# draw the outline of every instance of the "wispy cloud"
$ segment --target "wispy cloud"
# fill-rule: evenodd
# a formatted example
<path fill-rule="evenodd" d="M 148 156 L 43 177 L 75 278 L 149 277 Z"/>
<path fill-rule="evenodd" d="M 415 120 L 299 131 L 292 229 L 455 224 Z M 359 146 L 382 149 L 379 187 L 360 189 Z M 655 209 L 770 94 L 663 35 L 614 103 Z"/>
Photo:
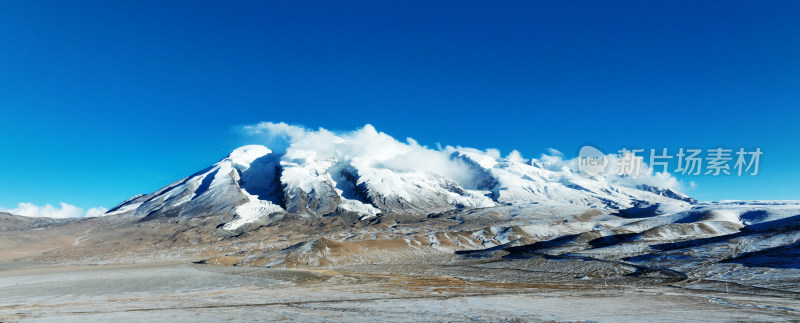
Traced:
<path fill-rule="evenodd" d="M 504 158 L 498 149 L 479 150 L 460 146 L 448 146 L 432 149 L 419 144 L 413 138 L 408 138 L 403 142 L 375 129 L 372 125 L 368 124 L 361 128 L 353 131 L 335 132 L 324 129 L 312 130 L 299 125 L 291 125 L 284 123 L 261 122 L 255 125 L 244 126 L 241 130 L 248 138 L 266 146 L 275 152 L 286 153 L 288 158 L 305 158 L 310 155 L 302 151 L 312 151 L 314 157 L 323 160 L 348 160 L 353 163 L 400 171 L 412 170 L 442 175 L 455 180 L 463 184 L 471 181 L 474 170 L 458 160 L 453 160 L 449 155 L 455 151 L 468 151 L 486 156 L 494 160 L 539 164 L 554 171 L 564 171 L 564 168 L 577 169 L 577 158 L 567 159 L 561 151 L 551 148 L 537 160 L 525 159 L 519 151 L 513 150 Z M 648 175 L 634 177 L 617 176 L 609 171 L 603 178 L 607 181 L 625 186 L 634 187 L 644 184 L 665 188 L 682 189 L 682 184 L 672 174 L 652 172 Z M 646 174 L 650 169 L 643 163 L 643 170 Z M 608 155 L 609 159 L 615 159 L 616 155 Z"/>
<path fill-rule="evenodd" d="M 658 172 L 653 169 L 642 159 L 639 160 L 640 172 L 640 176 L 629 176 L 616 174 L 614 167 L 617 165 L 619 157 L 615 154 L 609 154 L 605 157 L 610 161 L 602 177 L 606 181 L 624 186 L 635 187 L 642 185 L 646 185 L 677 190 L 682 191 L 686 190 L 686 185 L 671 174 L 667 172 Z M 551 148 L 548 154 L 541 154 L 540 159 L 547 168 L 556 171 L 566 168 L 577 170 L 578 158 L 565 159 L 563 153 Z M 694 184 L 688 184 L 692 189 Z"/>
<path fill-rule="evenodd" d="M 263 122 L 256 125 L 243 127 L 244 132 L 275 152 L 287 152 L 287 159 L 304 159 L 309 155 L 305 152 L 312 151 L 315 159 L 324 160 L 348 161 L 357 165 L 401 171 L 411 170 L 441 175 L 451 178 L 458 179 L 468 173 L 463 163 L 449 158 L 449 153 L 433 149 L 420 145 L 413 138 L 408 138 L 403 142 L 375 129 L 371 124 L 353 131 L 335 132 L 324 129 L 313 130 L 300 126 L 281 123 Z"/>
<path fill-rule="evenodd" d="M 301 126 L 292 125 L 282 122 L 278 123 L 268 122 L 262 122 L 255 125 L 250 125 L 242 127 L 242 131 L 246 136 L 260 138 L 260 143 L 265 145 L 274 152 L 281 153 L 285 151 L 291 143 L 297 141 L 306 136 L 311 131 Z"/>
<path fill-rule="evenodd" d="M 0 208 L 0 210 L 13 214 L 30 217 L 70 218 L 87 217 L 93 217 L 102 216 L 109 209 L 102 207 L 97 207 L 91 208 L 85 212 L 83 209 L 67 203 L 61 202 L 59 207 L 55 207 L 49 204 L 45 204 L 44 206 L 38 206 L 34 204 L 22 202 L 24 203 L 19 203 L 17 207 L 13 209 L 6 209 Z"/>
<path fill-rule="evenodd" d="M 85 217 L 96 217 L 104 215 L 108 210 L 107 208 L 103 207 L 95 207 L 87 210 L 84 216 Z"/>

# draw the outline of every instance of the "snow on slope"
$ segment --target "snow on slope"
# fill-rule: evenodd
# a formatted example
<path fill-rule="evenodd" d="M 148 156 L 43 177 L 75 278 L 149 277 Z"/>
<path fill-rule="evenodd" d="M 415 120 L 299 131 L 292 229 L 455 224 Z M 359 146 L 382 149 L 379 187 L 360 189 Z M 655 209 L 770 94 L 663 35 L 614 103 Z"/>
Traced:
<path fill-rule="evenodd" d="M 608 207 L 616 209 L 632 207 L 637 203 L 646 202 L 652 203 L 667 202 L 675 203 L 676 199 L 666 198 L 648 191 L 611 184 L 601 179 L 591 179 L 580 175 L 570 169 L 565 167 L 558 171 L 554 171 L 523 163 L 506 160 L 494 160 L 487 156 L 467 151 L 457 151 L 452 153 L 452 157 L 466 162 L 484 176 L 478 188 L 490 190 L 492 198 L 499 202 L 512 204 L 522 202 L 556 203 L 575 204 L 596 207 Z"/>
<path fill-rule="evenodd" d="M 235 215 L 232 221 L 225 225 L 225 229 L 235 230 L 247 224 L 272 219 L 287 213 L 309 216 L 351 215 L 361 219 L 376 217 L 383 213 L 427 214 L 461 208 L 479 208 L 526 203 L 583 206 L 617 210 L 639 206 L 657 205 L 679 209 L 688 204 L 681 194 L 651 186 L 645 190 L 619 185 L 605 180 L 582 177 L 567 167 L 555 170 L 538 167 L 538 161 L 522 162 L 519 157 L 502 159 L 499 155 L 467 148 L 428 149 L 409 138 L 404 144 L 368 125 L 352 134 L 339 135 L 323 130 L 302 133 L 302 138 L 292 140 L 282 152 L 274 152 L 264 146 L 252 145 L 239 148 L 216 164 L 151 194 L 133 197 L 108 212 L 112 214 L 133 214 L 147 219 L 155 217 L 184 217 L 218 215 Z"/>
<path fill-rule="evenodd" d="M 254 221 L 260 217 L 268 215 L 282 209 L 266 196 L 261 200 L 258 195 L 248 193 L 248 187 L 254 192 L 261 193 L 263 186 L 260 176 L 255 176 L 259 180 L 254 180 L 251 171 L 251 165 L 255 166 L 257 160 L 271 153 L 266 147 L 254 145 L 241 147 L 233 151 L 230 155 L 214 165 L 150 194 L 135 196 L 110 210 L 108 214 L 123 214 L 127 213 L 146 218 L 159 217 L 186 217 L 221 214 L 238 214 L 240 224 Z M 258 171 L 262 173 L 270 167 L 259 167 Z"/>

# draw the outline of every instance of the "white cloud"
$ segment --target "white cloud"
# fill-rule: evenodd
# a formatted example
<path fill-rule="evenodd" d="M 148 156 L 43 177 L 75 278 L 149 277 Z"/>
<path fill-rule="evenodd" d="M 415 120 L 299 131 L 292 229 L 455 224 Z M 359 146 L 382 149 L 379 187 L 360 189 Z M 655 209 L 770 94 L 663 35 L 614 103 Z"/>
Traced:
<path fill-rule="evenodd" d="M 564 154 L 560 151 L 553 148 L 548 148 L 548 154 L 552 156 L 563 156 Z"/>
<path fill-rule="evenodd" d="M 521 163 L 527 163 L 519 151 L 514 150 L 503 158 L 499 150 L 495 149 L 480 150 L 461 146 L 447 146 L 443 148 L 437 143 L 436 149 L 428 148 L 409 137 L 403 143 L 368 124 L 354 131 L 344 132 L 334 132 L 321 128 L 313 130 L 301 126 L 282 123 L 262 122 L 255 125 L 246 126 L 241 129 L 247 136 L 277 153 L 286 153 L 285 158 L 300 160 L 310 158 L 332 162 L 348 161 L 355 166 L 361 165 L 372 168 L 383 168 L 400 172 L 414 170 L 444 176 L 463 184 L 468 183 L 476 176 L 473 169 L 460 160 L 449 158 L 454 151 L 464 151 L 479 154 L 497 161 L 503 160 Z M 635 187 L 643 184 L 665 188 L 680 189 L 682 184 L 669 173 L 657 173 L 635 177 L 617 176 L 612 168 L 605 173 L 604 180 L 624 186 Z M 539 160 L 533 159 L 530 163 L 558 172 L 577 169 L 577 158 L 565 159 L 564 153 L 550 147 L 547 154 L 542 154 Z M 650 169 L 643 162 L 642 175 Z M 614 160 L 616 155 L 608 155 L 610 160 Z"/>
<path fill-rule="evenodd" d="M 524 159 L 519 151 L 515 150 L 514 150 L 505 158 L 508 160 L 514 162 L 521 163 L 525 163 L 525 159 Z"/>
<path fill-rule="evenodd" d="M 81 208 L 62 202 L 60 204 L 60 208 L 47 204 L 43 206 L 38 206 L 31 203 L 23 203 L 18 204 L 17 208 L 5 210 L 5 212 L 18 215 L 30 217 L 72 218 L 81 217 L 94 217 L 103 215 L 108 209 L 101 207 L 90 208 L 86 213 Z"/>
<path fill-rule="evenodd" d="M 309 131 L 302 126 L 290 125 L 283 122 L 278 123 L 268 122 L 262 122 L 255 125 L 244 126 L 242 129 L 246 135 L 258 138 L 261 144 L 265 145 L 274 152 L 281 153 L 285 151 L 291 143 L 299 140 L 306 135 Z"/>
<path fill-rule="evenodd" d="M 299 162 L 306 158 L 339 162 L 346 161 L 354 165 L 378 169 L 382 168 L 400 172 L 415 171 L 444 176 L 460 182 L 471 180 L 472 173 L 463 161 L 450 158 L 452 146 L 444 149 L 432 149 L 420 144 L 411 137 L 402 142 L 382 132 L 377 131 L 373 126 L 368 124 L 357 130 L 346 132 L 334 132 L 321 128 L 315 131 L 298 126 L 281 123 L 263 122 L 258 124 L 244 127 L 243 131 L 248 136 L 278 153 L 286 153 L 286 160 L 295 159 Z M 498 150 L 489 150 L 485 153 L 496 159 L 501 158 Z"/>
<path fill-rule="evenodd" d="M 543 167 L 552 170 L 557 171 L 561 170 L 564 166 L 575 169 L 575 163 L 573 166 L 573 160 L 565 160 L 562 153 L 556 150 L 552 149 L 550 151 L 550 155 L 546 154 L 542 154 L 539 159 L 542 163 Z"/>
<path fill-rule="evenodd" d="M 94 217 L 103 216 L 108 210 L 107 208 L 103 207 L 95 207 L 87 210 L 84 216 L 85 217 Z"/>
<path fill-rule="evenodd" d="M 615 167 L 618 163 L 619 157 L 615 154 L 609 154 L 605 156 L 609 161 L 605 171 L 602 176 L 603 180 L 616 184 L 629 187 L 636 187 L 640 185 L 646 185 L 676 190 L 681 191 L 685 189 L 683 184 L 675 177 L 669 173 L 661 172 L 657 172 L 650 168 L 641 156 L 636 156 L 639 159 L 640 171 L 638 176 L 623 176 L 617 175 Z M 551 148 L 552 155 L 544 154 L 539 158 L 549 170 L 558 171 L 566 167 L 577 171 L 577 164 L 578 158 L 564 159 L 562 153 Z"/>

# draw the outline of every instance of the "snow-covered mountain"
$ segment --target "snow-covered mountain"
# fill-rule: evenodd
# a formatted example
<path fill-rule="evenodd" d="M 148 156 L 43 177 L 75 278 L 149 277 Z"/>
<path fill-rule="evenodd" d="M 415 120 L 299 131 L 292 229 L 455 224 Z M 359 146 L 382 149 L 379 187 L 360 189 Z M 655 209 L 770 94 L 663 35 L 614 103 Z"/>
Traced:
<path fill-rule="evenodd" d="M 236 229 L 247 223 L 267 223 L 288 213 L 304 216 L 346 216 L 363 220 L 389 213 L 399 213 L 423 215 L 456 209 L 481 208 L 503 205 L 532 204 L 576 205 L 615 210 L 660 205 L 679 207 L 694 202 L 691 198 L 673 190 L 645 185 L 629 187 L 613 183 L 602 178 L 587 178 L 566 167 L 556 170 L 544 168 L 538 160 L 525 161 L 499 157 L 473 149 L 451 148 L 435 151 L 417 145 L 400 143 L 370 127 L 361 130 L 373 141 L 369 149 L 358 147 L 365 140 L 349 140 L 328 133 L 330 143 L 323 145 L 311 145 L 301 142 L 292 144 L 281 152 L 274 152 L 265 146 L 255 145 L 240 147 L 214 165 L 150 194 L 135 196 L 110 210 L 107 214 L 130 214 L 148 219 L 158 217 L 189 217 L 215 215 L 228 215 L 229 220 L 223 228 Z"/>

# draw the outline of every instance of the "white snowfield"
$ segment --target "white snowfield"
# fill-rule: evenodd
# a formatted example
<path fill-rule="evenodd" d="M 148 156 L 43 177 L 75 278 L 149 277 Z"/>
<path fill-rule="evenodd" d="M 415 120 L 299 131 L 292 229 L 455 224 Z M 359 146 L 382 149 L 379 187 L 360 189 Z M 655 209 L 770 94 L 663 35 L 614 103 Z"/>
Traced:
<path fill-rule="evenodd" d="M 545 163 L 535 159 L 526 161 L 517 156 L 501 157 L 496 152 L 448 146 L 437 150 L 426 148 L 409 139 L 407 143 L 400 142 L 368 126 L 350 135 L 340 136 L 324 131 L 308 133 L 303 140 L 296 140 L 281 152 L 274 152 L 265 146 L 251 145 L 240 147 L 216 164 L 153 193 L 134 197 L 110 210 L 109 214 L 131 214 L 142 217 L 173 216 L 186 217 L 229 214 L 235 216 L 223 228 L 234 231 L 249 223 L 265 223 L 286 213 L 308 216 L 326 216 L 347 214 L 365 220 L 389 213 L 417 214 L 422 215 L 456 209 L 485 208 L 494 206 L 536 203 L 550 205 L 575 205 L 614 210 L 658 204 L 660 208 L 682 209 L 695 200 L 670 189 L 636 185 L 632 187 L 604 178 L 585 178 L 566 166 L 553 169 L 544 167 Z"/>

